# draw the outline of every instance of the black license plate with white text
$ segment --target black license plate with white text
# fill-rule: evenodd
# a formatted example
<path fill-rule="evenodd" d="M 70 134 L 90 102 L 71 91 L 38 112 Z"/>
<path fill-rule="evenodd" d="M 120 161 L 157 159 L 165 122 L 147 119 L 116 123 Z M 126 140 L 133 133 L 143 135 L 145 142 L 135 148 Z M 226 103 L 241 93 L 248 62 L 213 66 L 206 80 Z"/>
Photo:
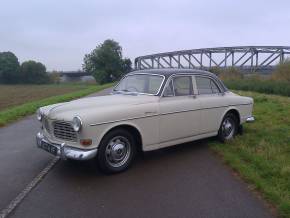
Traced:
<path fill-rule="evenodd" d="M 48 143 L 44 141 L 42 141 L 41 144 L 41 148 L 54 155 L 57 155 L 57 147 Z"/>

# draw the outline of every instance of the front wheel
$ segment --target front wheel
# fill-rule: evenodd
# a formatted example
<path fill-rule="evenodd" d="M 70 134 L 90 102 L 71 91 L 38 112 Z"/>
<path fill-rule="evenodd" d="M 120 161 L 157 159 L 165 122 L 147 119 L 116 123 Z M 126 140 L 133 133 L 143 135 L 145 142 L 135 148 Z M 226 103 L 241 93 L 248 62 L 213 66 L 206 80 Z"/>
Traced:
<path fill-rule="evenodd" d="M 123 129 L 116 129 L 108 133 L 102 140 L 100 144 L 97 156 L 98 165 L 103 172 L 108 173 L 117 173 L 126 170 L 130 165 L 134 158 L 136 152 L 135 141 L 131 133 Z"/>
<path fill-rule="evenodd" d="M 229 113 L 225 115 L 221 124 L 218 134 L 219 139 L 223 142 L 228 141 L 234 138 L 234 137 L 238 131 L 238 123 L 237 119 L 235 115 L 231 113 Z"/>

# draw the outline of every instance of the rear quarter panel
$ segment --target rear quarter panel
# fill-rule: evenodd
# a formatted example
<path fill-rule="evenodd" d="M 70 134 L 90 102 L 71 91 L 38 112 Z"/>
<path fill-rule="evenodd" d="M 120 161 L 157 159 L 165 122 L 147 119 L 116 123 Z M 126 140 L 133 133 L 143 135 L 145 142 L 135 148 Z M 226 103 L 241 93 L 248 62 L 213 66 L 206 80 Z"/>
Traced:
<path fill-rule="evenodd" d="M 235 94 L 231 92 L 230 92 L 226 94 L 227 101 L 229 106 L 228 107 L 224 114 L 228 112 L 229 110 L 234 109 L 238 111 L 240 116 L 240 124 L 244 123 L 248 117 L 252 116 L 253 106 L 254 101 L 253 100 L 251 97 L 240 96 Z"/>

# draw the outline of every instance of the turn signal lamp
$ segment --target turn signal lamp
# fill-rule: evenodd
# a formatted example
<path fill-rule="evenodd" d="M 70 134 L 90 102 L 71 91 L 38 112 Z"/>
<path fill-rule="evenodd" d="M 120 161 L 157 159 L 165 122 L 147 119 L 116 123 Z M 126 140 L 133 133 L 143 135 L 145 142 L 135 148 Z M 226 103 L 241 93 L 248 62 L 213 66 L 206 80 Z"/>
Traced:
<path fill-rule="evenodd" d="M 80 144 L 84 146 L 88 146 L 92 145 L 92 139 L 81 139 L 80 142 Z"/>

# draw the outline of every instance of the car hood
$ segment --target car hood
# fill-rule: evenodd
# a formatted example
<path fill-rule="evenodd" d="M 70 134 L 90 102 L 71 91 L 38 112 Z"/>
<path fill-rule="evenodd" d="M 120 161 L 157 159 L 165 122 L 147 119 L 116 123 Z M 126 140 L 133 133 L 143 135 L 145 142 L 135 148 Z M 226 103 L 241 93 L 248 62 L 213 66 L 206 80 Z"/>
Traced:
<path fill-rule="evenodd" d="M 119 109 L 117 110 L 125 110 L 130 107 L 135 107 L 133 106 L 156 102 L 159 98 L 155 96 L 141 95 L 134 95 L 114 94 L 114 95 L 91 97 L 84 98 L 68 102 L 57 104 L 47 106 L 42 108 L 45 115 L 51 119 L 58 120 L 62 120 L 71 121 L 73 117 L 78 115 L 83 118 L 86 117 L 93 117 L 87 115 L 94 114 L 100 114 L 107 111 Z"/>

